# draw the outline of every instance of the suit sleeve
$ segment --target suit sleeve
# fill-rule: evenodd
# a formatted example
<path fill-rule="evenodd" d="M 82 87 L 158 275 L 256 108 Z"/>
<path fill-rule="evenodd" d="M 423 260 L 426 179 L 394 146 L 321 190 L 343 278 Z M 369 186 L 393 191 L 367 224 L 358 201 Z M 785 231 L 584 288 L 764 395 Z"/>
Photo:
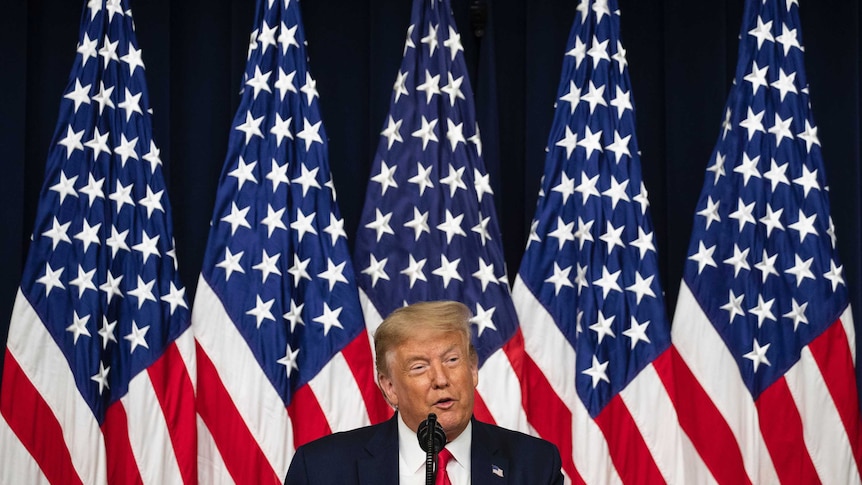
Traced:
<path fill-rule="evenodd" d="M 307 467 L 305 458 L 304 447 L 300 447 L 297 451 L 292 460 L 285 481 L 285 485 L 309 485 Z"/>
<path fill-rule="evenodd" d="M 556 445 L 551 444 L 553 450 L 552 457 L 552 475 L 549 484 L 554 485 L 563 485 L 564 481 L 563 480 L 561 458 L 558 450 Z"/>

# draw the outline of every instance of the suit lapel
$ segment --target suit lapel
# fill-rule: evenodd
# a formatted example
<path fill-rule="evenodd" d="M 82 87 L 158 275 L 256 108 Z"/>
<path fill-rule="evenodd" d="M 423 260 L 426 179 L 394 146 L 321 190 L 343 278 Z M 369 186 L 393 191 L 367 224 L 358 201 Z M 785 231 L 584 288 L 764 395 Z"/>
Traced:
<path fill-rule="evenodd" d="M 495 439 L 491 436 L 488 425 L 472 419 L 473 431 L 471 450 L 471 469 L 472 483 L 479 484 L 507 485 L 508 481 L 509 461 L 498 452 L 499 448 Z"/>
<path fill-rule="evenodd" d="M 388 421 L 381 424 L 366 445 L 368 456 L 358 460 L 358 472 L 360 485 L 395 485 L 399 484 L 398 473 L 398 443 L 397 422 L 394 420 L 398 417 L 397 413 Z"/>

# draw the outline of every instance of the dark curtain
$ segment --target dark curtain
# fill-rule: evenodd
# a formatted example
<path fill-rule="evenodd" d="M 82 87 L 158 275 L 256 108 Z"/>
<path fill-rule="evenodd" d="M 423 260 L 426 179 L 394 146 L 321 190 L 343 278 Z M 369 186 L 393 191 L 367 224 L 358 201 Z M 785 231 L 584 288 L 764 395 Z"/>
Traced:
<path fill-rule="evenodd" d="M 673 312 L 687 250 L 695 207 L 710 154 L 720 131 L 723 109 L 735 68 L 743 0 L 690 1 L 680 0 L 620 0 L 623 39 L 631 73 L 645 183 L 649 192 L 669 313 Z M 161 149 L 172 204 L 180 270 L 192 302 L 205 246 L 217 182 L 224 160 L 228 131 L 238 100 L 255 2 L 251 0 L 132 0 L 154 114 L 154 137 Z M 452 0 L 476 97 L 486 162 L 493 181 L 510 278 L 517 272 L 535 206 L 566 39 L 574 18 L 576 0 Z M 5 344 L 9 319 L 32 229 L 48 149 L 75 52 L 83 0 L 7 0 L 0 21 L 0 155 L 4 172 L 0 179 L 0 346 Z M 401 56 L 411 5 L 409 0 L 304 0 L 302 7 L 309 46 L 311 70 L 318 82 L 334 180 L 349 239 L 354 238 L 371 166 Z M 854 0 L 801 1 L 802 32 L 812 103 L 823 151 L 838 242 L 857 319 L 862 297 L 862 202 L 860 198 L 860 7 Z"/>

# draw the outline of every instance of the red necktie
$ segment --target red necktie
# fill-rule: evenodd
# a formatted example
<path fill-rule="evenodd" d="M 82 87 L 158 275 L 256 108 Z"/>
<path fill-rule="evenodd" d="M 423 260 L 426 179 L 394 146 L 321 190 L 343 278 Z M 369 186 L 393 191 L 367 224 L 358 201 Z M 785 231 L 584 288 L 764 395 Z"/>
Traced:
<path fill-rule="evenodd" d="M 447 465 L 452 456 L 448 449 L 444 448 L 439 452 L 438 459 L 438 465 L 437 472 L 435 480 L 435 485 L 452 485 L 450 479 L 446 470 Z"/>

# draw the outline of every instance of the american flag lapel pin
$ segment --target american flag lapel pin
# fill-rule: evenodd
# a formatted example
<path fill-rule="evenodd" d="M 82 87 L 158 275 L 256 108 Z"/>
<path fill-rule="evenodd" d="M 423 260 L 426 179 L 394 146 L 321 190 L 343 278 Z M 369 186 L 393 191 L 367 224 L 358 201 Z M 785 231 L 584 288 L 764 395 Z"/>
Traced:
<path fill-rule="evenodd" d="M 492 473 L 497 476 L 501 478 L 505 477 L 504 476 L 504 473 L 502 469 L 498 466 L 496 465 L 492 465 L 491 470 Z"/>

